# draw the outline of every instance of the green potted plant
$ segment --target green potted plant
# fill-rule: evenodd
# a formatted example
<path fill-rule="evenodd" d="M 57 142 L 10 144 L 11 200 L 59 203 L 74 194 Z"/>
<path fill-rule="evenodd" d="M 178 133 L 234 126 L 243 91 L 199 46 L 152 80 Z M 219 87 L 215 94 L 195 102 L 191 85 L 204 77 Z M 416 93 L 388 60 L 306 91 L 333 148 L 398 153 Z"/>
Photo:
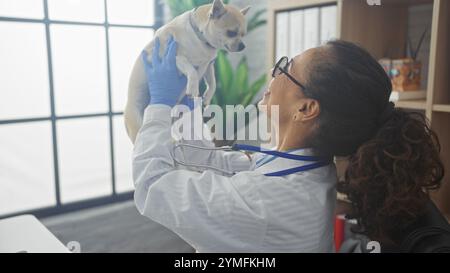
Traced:
<path fill-rule="evenodd" d="M 227 51 L 219 50 L 215 65 L 217 88 L 212 103 L 220 106 L 240 104 L 246 106 L 250 104 L 266 82 L 266 75 L 264 74 L 258 77 L 256 81 L 249 83 L 249 68 L 246 56 L 241 58 L 236 68 L 233 68 L 228 57 Z M 209 4 L 212 0 L 165 0 L 165 1 L 169 8 L 172 16 L 175 17 L 187 11 L 202 5 Z M 266 24 L 266 20 L 261 18 L 266 9 L 263 9 L 256 12 L 248 21 L 248 33 Z M 224 4 L 228 4 L 230 0 L 223 0 Z"/>
<path fill-rule="evenodd" d="M 220 49 L 215 64 L 215 69 L 217 86 L 215 95 L 212 100 L 212 104 L 219 105 L 225 111 L 225 105 L 242 105 L 245 107 L 252 103 L 254 99 L 266 82 L 266 74 L 262 74 L 253 82 L 249 83 L 249 68 L 247 59 L 245 56 L 240 59 L 236 68 L 233 68 L 229 59 L 226 51 Z M 185 12 L 193 9 L 199 6 L 211 3 L 211 0 L 164 0 L 170 10 L 172 17 L 175 17 Z M 254 13 L 254 15 L 248 20 L 247 33 L 251 32 L 267 23 L 265 19 L 261 18 L 266 10 L 262 9 Z M 201 91 L 204 91 L 205 85 L 201 84 Z M 223 0 L 224 4 L 228 4 L 230 0 Z"/>

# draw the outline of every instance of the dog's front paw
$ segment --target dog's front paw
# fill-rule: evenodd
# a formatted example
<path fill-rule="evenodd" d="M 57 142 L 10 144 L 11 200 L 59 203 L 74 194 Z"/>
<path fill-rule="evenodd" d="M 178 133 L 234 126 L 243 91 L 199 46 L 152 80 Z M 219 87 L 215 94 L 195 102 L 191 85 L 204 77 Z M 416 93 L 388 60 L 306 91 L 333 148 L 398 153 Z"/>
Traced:
<path fill-rule="evenodd" d="M 189 84 L 188 82 L 188 85 L 186 89 L 186 95 L 192 97 L 192 98 L 201 96 L 200 95 L 199 88 L 198 84 Z"/>
<path fill-rule="evenodd" d="M 213 96 L 208 94 L 209 93 L 206 93 L 203 98 L 203 103 L 205 106 L 210 105 L 212 100 Z"/>
<path fill-rule="evenodd" d="M 203 99 L 204 105 L 210 105 L 211 102 L 214 96 L 215 90 L 213 89 L 207 88 L 207 89 L 204 93 Z"/>

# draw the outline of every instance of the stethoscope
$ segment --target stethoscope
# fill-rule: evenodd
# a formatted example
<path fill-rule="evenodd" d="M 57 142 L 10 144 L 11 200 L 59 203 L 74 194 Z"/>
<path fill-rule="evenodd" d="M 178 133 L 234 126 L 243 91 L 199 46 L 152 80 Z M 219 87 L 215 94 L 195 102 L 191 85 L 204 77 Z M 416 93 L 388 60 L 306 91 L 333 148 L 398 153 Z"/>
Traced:
<path fill-rule="evenodd" d="M 244 153 L 252 162 L 252 158 L 245 152 L 252 152 L 261 153 L 272 156 L 269 160 L 262 162 L 265 164 L 276 158 L 283 158 L 297 161 L 310 162 L 314 163 L 287 169 L 264 174 L 266 176 L 283 176 L 315 169 L 328 165 L 332 162 L 332 158 L 327 158 L 316 156 L 298 155 L 272 150 L 263 149 L 260 147 L 242 144 L 234 144 L 233 146 L 211 147 L 206 147 L 183 143 L 178 143 L 173 146 L 173 158 L 174 162 L 180 165 L 193 168 L 207 170 L 212 170 L 231 176 L 237 173 L 212 166 L 199 164 L 194 164 L 185 162 L 176 158 L 175 154 L 176 150 L 185 147 L 195 149 L 213 151 L 236 151 Z M 260 166 L 262 166 L 261 161 L 256 163 Z"/>

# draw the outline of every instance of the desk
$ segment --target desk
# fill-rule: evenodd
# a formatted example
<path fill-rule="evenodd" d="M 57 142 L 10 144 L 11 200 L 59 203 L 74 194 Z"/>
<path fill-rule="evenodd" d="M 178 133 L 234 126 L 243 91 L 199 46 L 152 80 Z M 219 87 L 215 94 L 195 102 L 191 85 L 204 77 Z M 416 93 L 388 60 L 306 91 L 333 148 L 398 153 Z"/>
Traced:
<path fill-rule="evenodd" d="M 37 218 L 32 215 L 23 215 L 0 220 L 0 253 L 14 253 L 19 252 L 42 253 L 70 253 L 66 246 L 57 239 Z"/>

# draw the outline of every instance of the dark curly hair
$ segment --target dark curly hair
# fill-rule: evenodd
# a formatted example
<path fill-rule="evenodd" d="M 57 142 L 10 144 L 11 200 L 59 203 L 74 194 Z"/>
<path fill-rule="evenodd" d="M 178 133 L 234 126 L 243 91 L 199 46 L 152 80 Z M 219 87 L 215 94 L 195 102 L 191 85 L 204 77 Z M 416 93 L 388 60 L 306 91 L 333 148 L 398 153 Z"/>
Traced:
<path fill-rule="evenodd" d="M 310 144 L 320 154 L 327 156 L 349 156 L 349 165 L 346 171 L 345 180 L 338 186 L 338 190 L 346 194 L 352 203 L 353 211 L 348 217 L 358 219 L 358 226 L 355 231 L 366 235 L 371 239 L 389 243 L 400 232 L 410 224 L 424 211 L 426 203 L 429 199 L 428 191 L 439 187 L 444 174 L 444 168 L 439 155 L 440 147 L 437 136 L 431 129 L 424 115 L 420 113 L 394 108 L 389 99 L 392 89 L 391 81 L 379 63 L 364 49 L 350 42 L 337 40 L 329 42 L 316 50 L 313 60 L 305 67 L 307 75 L 305 95 L 318 100 L 321 110 L 318 121 L 318 127 Z"/>

